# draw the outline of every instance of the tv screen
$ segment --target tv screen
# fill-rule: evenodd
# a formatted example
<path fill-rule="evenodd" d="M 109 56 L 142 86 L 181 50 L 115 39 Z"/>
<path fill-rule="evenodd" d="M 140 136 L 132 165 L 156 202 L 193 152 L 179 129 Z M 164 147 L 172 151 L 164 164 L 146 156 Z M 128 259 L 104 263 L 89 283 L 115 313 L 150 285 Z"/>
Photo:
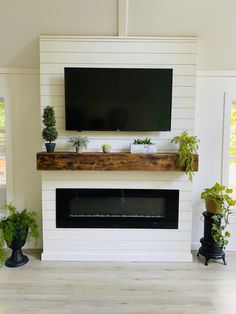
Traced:
<path fill-rule="evenodd" d="M 173 69 L 165 69 L 110 68 L 64 68 L 66 130 L 89 131 L 169 131 L 171 127 L 172 82 Z"/>

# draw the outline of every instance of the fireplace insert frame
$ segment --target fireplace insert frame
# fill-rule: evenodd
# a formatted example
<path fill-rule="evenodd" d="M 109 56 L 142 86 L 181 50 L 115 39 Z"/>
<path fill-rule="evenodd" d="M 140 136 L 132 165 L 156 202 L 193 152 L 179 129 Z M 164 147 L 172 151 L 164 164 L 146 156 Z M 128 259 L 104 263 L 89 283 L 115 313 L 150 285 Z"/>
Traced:
<path fill-rule="evenodd" d="M 56 228 L 123 228 L 158 229 L 178 229 L 179 207 L 179 190 L 142 189 L 103 189 L 72 188 L 74 189 L 66 188 L 56 188 Z M 75 217 L 70 215 L 70 199 L 80 192 L 83 196 L 87 193 L 89 197 L 94 190 L 96 195 L 104 193 L 105 196 L 109 194 L 115 195 L 124 194 L 128 197 L 132 197 L 136 196 L 137 198 L 141 197 L 160 198 L 165 198 L 165 215 L 164 216 L 137 216 L 139 215 L 131 216 L 96 216 L 98 215 L 90 216 L 84 216 Z"/>

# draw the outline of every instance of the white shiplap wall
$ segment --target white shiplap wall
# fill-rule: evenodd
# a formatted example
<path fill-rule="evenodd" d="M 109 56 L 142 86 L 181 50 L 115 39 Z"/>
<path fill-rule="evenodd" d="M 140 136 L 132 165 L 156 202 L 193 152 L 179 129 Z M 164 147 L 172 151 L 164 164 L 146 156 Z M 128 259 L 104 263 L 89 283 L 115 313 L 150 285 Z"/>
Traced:
<path fill-rule="evenodd" d="M 43 198 L 43 259 L 50 260 L 177 260 L 182 261 L 191 260 L 191 196 L 192 186 L 185 174 L 170 172 L 161 173 L 139 172 L 43 172 L 42 180 Z M 73 150 L 68 146 L 67 137 L 77 132 L 69 132 L 64 130 L 64 67 L 96 67 L 173 68 L 173 91 L 172 132 L 83 132 L 90 140 L 88 151 L 100 151 L 101 143 L 110 142 L 114 151 L 128 151 L 133 138 L 150 136 L 158 147 L 159 151 L 172 151 L 177 148 L 169 142 L 172 137 L 187 129 L 193 134 L 194 128 L 195 87 L 196 69 L 196 38 L 154 38 L 82 37 L 40 36 L 40 71 L 41 93 L 41 112 L 45 106 L 50 104 L 54 106 L 59 136 L 57 143 L 57 150 Z M 178 230 L 104 229 L 55 229 L 55 191 L 57 187 L 108 187 L 180 189 L 180 214 Z"/>

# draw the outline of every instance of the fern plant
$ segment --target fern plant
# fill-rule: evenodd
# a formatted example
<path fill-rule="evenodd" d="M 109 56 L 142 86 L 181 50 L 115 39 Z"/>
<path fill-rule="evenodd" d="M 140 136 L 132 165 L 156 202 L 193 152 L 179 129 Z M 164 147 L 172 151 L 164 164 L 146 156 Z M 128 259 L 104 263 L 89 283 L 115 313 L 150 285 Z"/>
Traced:
<path fill-rule="evenodd" d="M 177 162 L 179 166 L 184 168 L 186 173 L 188 176 L 190 181 L 192 181 L 193 176 L 194 162 L 194 154 L 196 154 L 198 149 L 199 139 L 195 136 L 191 136 L 189 135 L 187 129 L 180 134 L 180 135 L 173 138 L 171 142 L 172 143 L 179 144 L 178 157 Z"/>
<path fill-rule="evenodd" d="M 38 224 L 37 219 L 37 213 L 29 211 L 25 208 L 23 211 L 19 212 L 14 205 L 10 203 L 5 206 L 9 215 L 0 221 L 0 266 L 5 262 L 6 256 L 3 247 L 5 241 L 9 247 L 17 234 L 20 237 L 25 235 L 26 229 L 28 229 L 28 240 L 31 236 L 36 239 L 38 238 L 40 233 Z"/>

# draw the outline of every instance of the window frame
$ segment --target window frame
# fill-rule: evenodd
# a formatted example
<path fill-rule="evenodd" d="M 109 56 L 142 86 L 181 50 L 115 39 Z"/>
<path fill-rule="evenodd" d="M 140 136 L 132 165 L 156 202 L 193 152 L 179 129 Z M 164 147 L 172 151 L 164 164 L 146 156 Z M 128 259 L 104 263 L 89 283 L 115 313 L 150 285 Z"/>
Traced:
<path fill-rule="evenodd" d="M 229 182 L 229 177 L 230 159 L 230 153 L 229 155 L 230 147 L 230 134 L 231 128 L 230 123 L 232 106 L 236 104 L 236 93 L 225 93 L 224 96 L 224 104 L 223 121 L 223 125 L 222 146 L 222 159 L 221 184 L 224 185 L 228 186 Z M 232 216 L 231 222 L 232 222 L 236 223 L 236 208 L 235 206 L 232 210 Z"/>
<path fill-rule="evenodd" d="M 13 178 L 13 156 L 12 141 L 12 137 L 11 118 L 10 120 L 11 114 L 11 110 L 9 98 L 9 92 L 7 88 L 0 88 L 0 98 L 3 99 L 5 112 L 5 129 L 6 149 L 6 184 L 7 198 L 7 202 L 13 202 L 13 185 L 14 187 Z M 0 185 L 3 187 L 6 185 Z"/>

